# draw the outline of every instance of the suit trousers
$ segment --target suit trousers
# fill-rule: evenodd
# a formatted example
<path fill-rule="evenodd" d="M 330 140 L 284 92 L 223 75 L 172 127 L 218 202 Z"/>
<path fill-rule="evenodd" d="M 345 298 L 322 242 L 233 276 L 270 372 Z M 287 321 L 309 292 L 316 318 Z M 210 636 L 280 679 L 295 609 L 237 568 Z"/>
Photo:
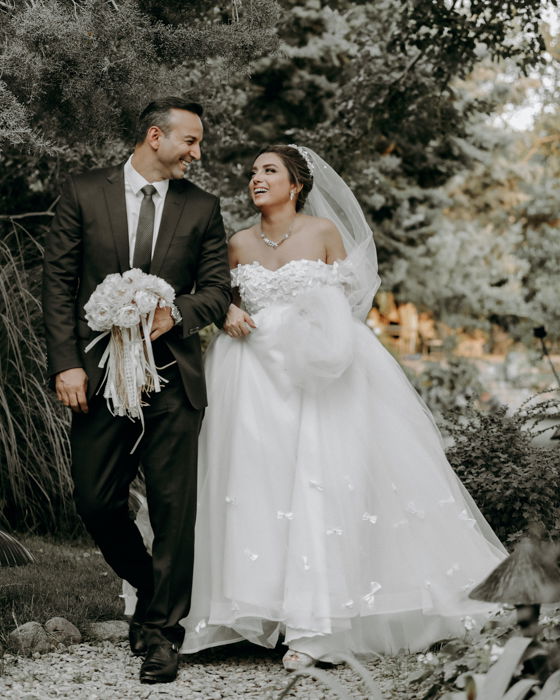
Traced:
<path fill-rule="evenodd" d="M 141 422 L 111 415 L 102 396 L 96 396 L 90 401 L 88 414 L 74 414 L 71 429 L 72 472 L 77 510 L 106 560 L 116 573 L 138 590 L 138 603 L 134 617 L 144 624 L 147 644 L 162 642 L 164 638 L 180 645 L 185 632 L 178 622 L 188 614 L 191 597 L 197 491 L 197 459 L 198 437 L 204 411 L 192 408 L 187 399 L 176 364 L 159 372 L 169 381 L 161 391 L 145 398 L 149 405 L 144 408 L 145 433 L 134 453 L 129 454 L 141 431 Z M 151 557 L 147 551 L 129 511 L 129 488 L 141 464 L 144 473 L 149 514 L 154 535 Z"/>

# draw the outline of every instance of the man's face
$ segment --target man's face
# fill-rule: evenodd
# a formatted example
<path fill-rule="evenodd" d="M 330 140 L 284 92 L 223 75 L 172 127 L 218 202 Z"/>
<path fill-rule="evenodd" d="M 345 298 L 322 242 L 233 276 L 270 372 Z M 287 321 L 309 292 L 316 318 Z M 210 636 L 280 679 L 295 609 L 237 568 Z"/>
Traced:
<path fill-rule="evenodd" d="M 153 141 L 153 145 L 161 174 L 164 179 L 180 179 L 184 177 L 189 163 L 195 160 L 199 160 L 201 156 L 200 144 L 203 138 L 203 129 L 202 122 L 199 116 L 191 112 L 179 109 L 171 109 L 170 114 L 168 134 L 167 135 L 159 128 L 157 136 Z"/>

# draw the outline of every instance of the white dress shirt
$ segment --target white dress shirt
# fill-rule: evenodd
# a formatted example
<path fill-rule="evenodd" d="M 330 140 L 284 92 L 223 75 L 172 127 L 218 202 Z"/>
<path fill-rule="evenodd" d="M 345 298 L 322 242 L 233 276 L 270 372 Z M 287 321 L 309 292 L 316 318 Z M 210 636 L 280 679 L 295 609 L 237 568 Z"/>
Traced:
<path fill-rule="evenodd" d="M 152 258 L 154 252 L 160 225 L 165 199 L 169 185 L 169 180 L 163 180 L 150 183 L 141 175 L 135 170 L 131 162 L 132 154 L 124 165 L 124 174 L 126 209 L 128 228 L 129 250 L 129 263 L 132 268 L 133 262 L 134 251 L 136 240 L 136 233 L 141 203 L 144 196 L 140 189 L 149 183 L 157 189 L 152 198 L 155 207 L 154 228 L 152 246 Z"/>

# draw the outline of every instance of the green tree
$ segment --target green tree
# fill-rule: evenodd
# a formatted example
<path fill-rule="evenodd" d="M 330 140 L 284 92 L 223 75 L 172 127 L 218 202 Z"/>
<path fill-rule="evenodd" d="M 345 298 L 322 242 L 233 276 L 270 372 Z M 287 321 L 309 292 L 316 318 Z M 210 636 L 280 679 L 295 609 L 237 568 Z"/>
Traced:
<path fill-rule="evenodd" d="M 417 228 L 418 237 L 413 256 L 404 255 L 400 263 L 389 272 L 390 284 L 405 298 L 427 306 L 441 320 L 451 325 L 469 327 L 500 325 L 516 339 L 531 342 L 533 327 L 544 324 L 553 338 L 560 338 L 560 316 L 557 303 L 558 290 L 557 271 L 560 264 L 558 137 L 558 113 L 554 93 L 546 95 L 557 82 L 558 63 L 552 60 L 537 74 L 522 82 L 500 82 L 500 75 L 488 65 L 477 71 L 462 88 L 471 93 L 483 82 L 491 78 L 495 115 L 513 103 L 523 104 L 528 94 L 537 91 L 542 113 L 530 132 L 506 131 L 483 114 L 471 119 L 468 139 L 454 139 L 469 158 L 471 165 L 460 171 L 441 188 L 442 207 L 436 211 L 426 209 L 426 215 Z M 501 68 L 502 77 L 511 77 Z"/>
<path fill-rule="evenodd" d="M 208 3 L 172 3 L 162 10 L 159 3 L 135 0 L 40 0 L 15 4 L 14 10 L 1 13 L 0 31 L 4 38 L 0 60 L 3 82 L 3 98 L 12 111 L 13 121 L 2 135 L 7 143 L 25 144 L 34 149 L 50 145 L 53 151 L 80 146 L 90 148 L 128 137 L 139 109 L 155 96 L 177 92 L 211 96 L 217 92 L 222 82 L 233 75 L 247 75 L 249 63 L 275 47 L 272 30 L 276 17 L 276 4 L 271 0 L 260 1 L 258 11 L 252 6 L 233 17 L 215 16 Z"/>
<path fill-rule="evenodd" d="M 470 122 L 491 111 L 497 96 L 470 92 L 457 83 L 483 61 L 506 61 L 518 76 L 543 60 L 544 40 L 537 26 L 545 3 L 535 2 L 399 2 L 383 0 L 367 3 L 339 0 L 335 2 L 308 0 L 302 3 L 283 0 L 285 12 L 278 26 L 280 48 L 277 54 L 256 61 L 250 84 L 244 83 L 230 101 L 232 122 L 244 127 L 239 143 L 216 151 L 215 163 L 232 163 L 226 194 L 241 190 L 246 163 L 260 146 L 270 141 L 297 141 L 314 147 L 343 175 L 357 195 L 374 226 L 383 283 L 405 299 L 404 274 L 415 276 L 419 286 L 426 269 L 414 267 L 418 246 L 431 236 L 431 224 L 450 198 L 440 189 L 455 175 L 478 161 L 473 152 L 492 151 L 492 144 L 480 144 Z M 237 199 L 232 202 L 232 226 L 245 224 L 247 207 Z"/>

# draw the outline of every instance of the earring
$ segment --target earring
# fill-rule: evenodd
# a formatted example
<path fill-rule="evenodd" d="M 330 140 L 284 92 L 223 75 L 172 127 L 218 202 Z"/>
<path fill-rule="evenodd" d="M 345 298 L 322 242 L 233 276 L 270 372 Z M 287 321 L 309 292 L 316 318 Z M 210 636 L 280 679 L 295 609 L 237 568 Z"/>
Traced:
<path fill-rule="evenodd" d="M 293 189 L 290 193 L 290 200 L 293 200 L 294 198 L 294 193 Z"/>

